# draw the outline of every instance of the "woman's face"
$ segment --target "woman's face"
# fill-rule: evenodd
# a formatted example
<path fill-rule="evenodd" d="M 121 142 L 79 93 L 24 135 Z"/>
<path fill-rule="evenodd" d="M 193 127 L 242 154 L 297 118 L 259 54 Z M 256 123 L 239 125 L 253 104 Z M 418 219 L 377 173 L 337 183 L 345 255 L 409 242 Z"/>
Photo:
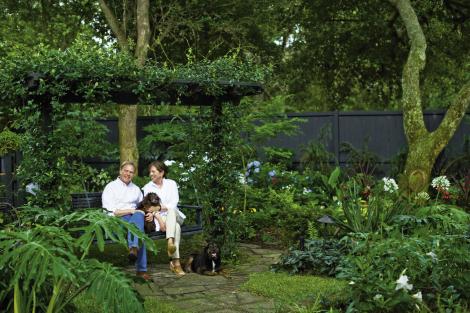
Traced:
<path fill-rule="evenodd" d="M 150 169 L 149 174 L 150 177 L 153 182 L 158 182 L 162 180 L 164 175 L 164 171 L 158 171 L 156 167 L 152 166 Z"/>

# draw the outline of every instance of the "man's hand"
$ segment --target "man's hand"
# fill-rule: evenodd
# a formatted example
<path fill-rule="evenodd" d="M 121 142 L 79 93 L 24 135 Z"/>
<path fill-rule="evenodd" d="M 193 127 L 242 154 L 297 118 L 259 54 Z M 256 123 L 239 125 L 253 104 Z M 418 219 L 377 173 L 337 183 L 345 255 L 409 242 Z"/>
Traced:
<path fill-rule="evenodd" d="M 145 221 L 150 222 L 152 222 L 154 218 L 153 213 L 150 213 L 150 212 L 146 214 L 145 217 Z"/>

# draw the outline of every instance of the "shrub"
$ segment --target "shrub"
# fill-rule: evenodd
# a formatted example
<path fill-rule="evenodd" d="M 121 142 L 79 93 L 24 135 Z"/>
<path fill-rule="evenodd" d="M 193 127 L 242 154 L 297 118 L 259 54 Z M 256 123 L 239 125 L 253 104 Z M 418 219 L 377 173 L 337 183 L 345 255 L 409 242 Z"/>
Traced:
<path fill-rule="evenodd" d="M 314 240 L 305 240 L 305 247 L 304 251 L 291 248 L 287 254 L 282 256 L 279 262 L 274 267 L 275 270 L 283 269 L 288 271 L 293 274 L 300 273 L 306 273 L 320 275 L 334 276 L 336 273 L 336 268 L 339 264 L 341 260 L 348 252 L 347 247 L 338 240 L 330 239 L 318 239 Z"/>
<path fill-rule="evenodd" d="M 428 307 L 432 310 L 438 306 L 445 306 L 446 312 L 452 312 L 470 299 L 468 288 L 470 281 L 470 239 L 463 235 L 428 235 L 421 237 L 404 237 L 397 235 L 384 239 L 376 235 L 370 235 L 357 236 L 351 238 L 352 253 L 341 262 L 338 277 L 349 280 L 351 285 L 350 291 L 353 300 L 351 307 L 360 312 L 406 312 L 411 311 L 416 307 Z"/>

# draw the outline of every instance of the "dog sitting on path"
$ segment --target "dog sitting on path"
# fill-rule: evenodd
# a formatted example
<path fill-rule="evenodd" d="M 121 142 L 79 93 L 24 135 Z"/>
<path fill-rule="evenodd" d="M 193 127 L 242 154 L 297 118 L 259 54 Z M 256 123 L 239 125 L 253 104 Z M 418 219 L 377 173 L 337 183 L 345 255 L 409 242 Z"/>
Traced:
<path fill-rule="evenodd" d="M 221 270 L 221 263 L 220 250 L 215 243 L 209 243 L 203 250 L 200 254 L 192 254 L 189 258 L 185 265 L 185 273 L 193 272 L 204 275 L 214 275 L 218 274 Z"/>
<path fill-rule="evenodd" d="M 153 207 L 158 207 L 159 211 L 161 207 L 160 203 L 160 199 L 156 193 L 148 193 L 139 204 L 136 209 L 142 211 L 146 214 L 150 212 L 150 208 Z M 156 228 L 155 222 L 153 221 L 150 222 L 146 221 L 144 223 L 144 227 L 145 233 L 148 233 L 155 232 Z"/>

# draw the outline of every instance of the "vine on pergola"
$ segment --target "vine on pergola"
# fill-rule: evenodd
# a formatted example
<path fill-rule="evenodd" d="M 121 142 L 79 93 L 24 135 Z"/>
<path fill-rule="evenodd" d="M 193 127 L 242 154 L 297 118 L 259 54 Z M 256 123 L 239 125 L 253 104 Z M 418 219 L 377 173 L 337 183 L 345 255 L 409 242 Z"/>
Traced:
<path fill-rule="evenodd" d="M 0 91 L 1 105 L 9 107 L 13 116 L 17 117 L 12 124 L 18 132 L 22 132 L 22 145 L 23 161 L 18 172 L 24 184 L 31 182 L 38 183 L 41 192 L 35 197 L 35 205 L 67 207 L 69 192 L 62 187 L 63 176 L 72 175 L 62 168 L 70 161 L 59 152 L 62 148 L 54 144 L 55 125 L 69 118 L 73 107 L 79 116 L 90 121 L 97 117 L 96 109 L 103 105 L 116 103 L 157 105 L 162 103 L 212 106 L 212 125 L 211 142 L 215 152 L 225 150 L 220 146 L 228 144 L 223 138 L 222 114 L 224 103 L 238 104 L 243 96 L 256 94 L 262 91 L 261 85 L 267 73 L 266 69 L 255 66 L 249 62 L 240 62 L 234 58 L 224 58 L 211 62 L 194 63 L 171 69 L 148 63 L 143 67 L 138 67 L 129 55 L 79 43 L 71 48 L 63 51 L 48 49 L 42 46 L 34 53 L 15 54 L 0 60 L 0 66 L 4 69 L 0 74 L 0 83 L 3 87 Z M 215 196 L 210 201 L 210 208 L 206 215 L 206 222 L 209 226 L 218 224 L 212 231 L 224 232 L 217 218 L 218 213 L 223 212 L 223 195 L 226 191 L 222 182 L 224 174 L 223 158 L 213 155 L 213 172 L 208 174 L 214 181 L 211 186 L 221 189 L 210 193 Z M 91 129 L 92 136 L 98 137 L 104 135 L 104 129 Z M 81 131 L 79 136 L 89 136 L 89 131 Z M 70 138 L 71 142 L 79 143 L 81 138 Z M 92 112 L 87 117 L 83 112 Z"/>

